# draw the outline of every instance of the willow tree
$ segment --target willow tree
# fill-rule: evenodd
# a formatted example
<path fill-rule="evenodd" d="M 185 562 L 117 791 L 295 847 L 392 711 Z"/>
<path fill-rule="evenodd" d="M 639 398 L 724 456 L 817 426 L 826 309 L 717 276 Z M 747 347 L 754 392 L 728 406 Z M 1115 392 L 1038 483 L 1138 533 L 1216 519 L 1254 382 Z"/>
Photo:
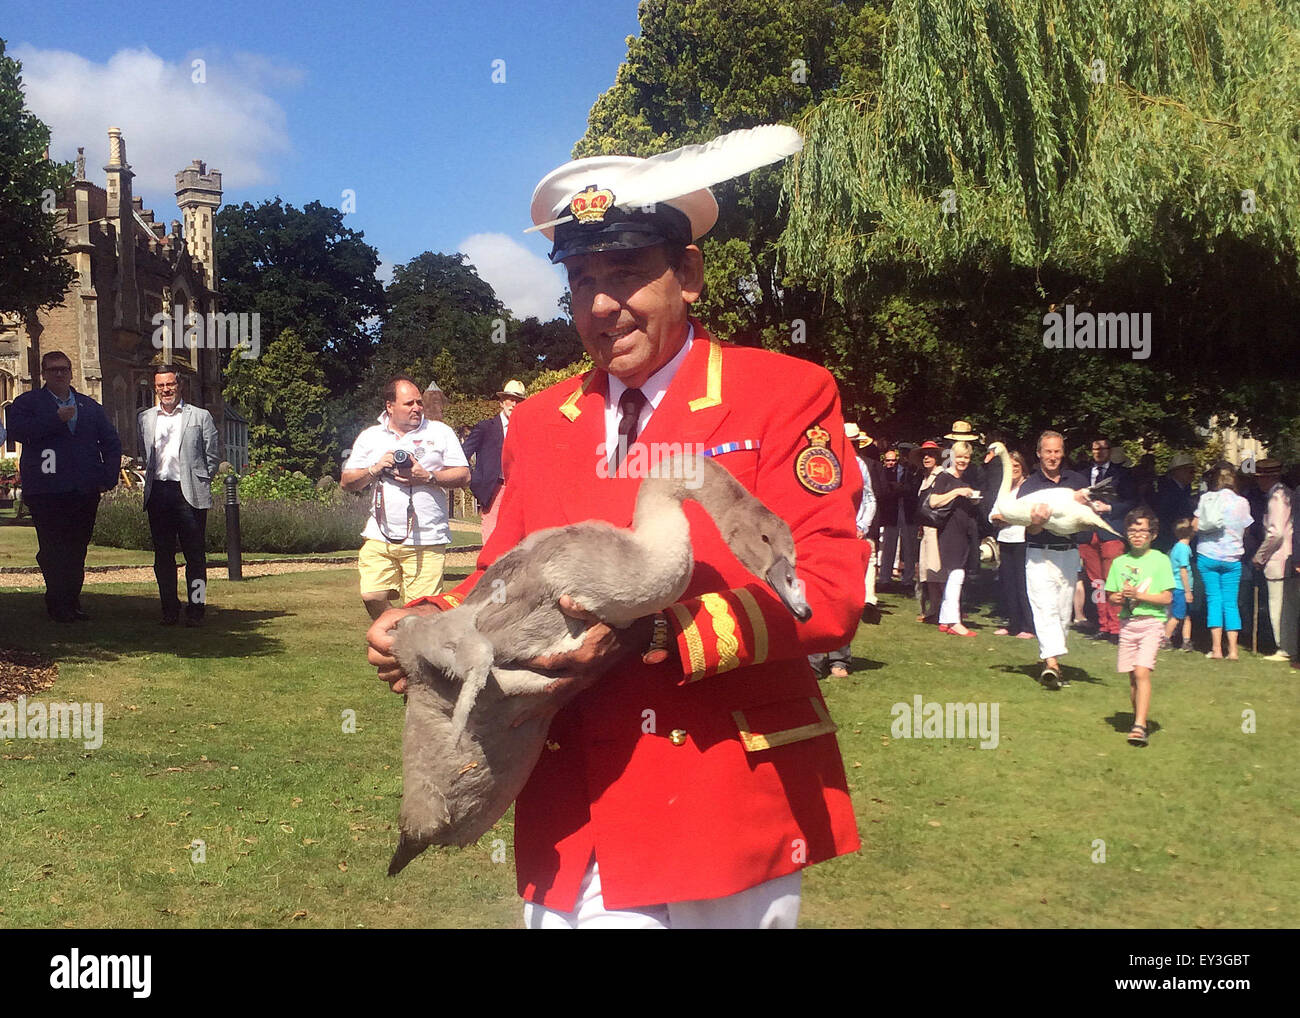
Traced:
<path fill-rule="evenodd" d="M 706 142 L 722 133 L 766 123 L 791 123 L 826 96 L 877 87 L 879 80 L 879 45 L 887 4 L 876 0 L 643 0 L 638 10 L 641 35 L 627 38 L 628 52 L 612 87 L 598 98 L 590 111 L 587 131 L 572 150 L 575 157 L 609 154 L 649 156 L 683 145 Z M 827 313 L 823 296 L 782 277 L 777 265 L 776 242 L 785 223 L 779 209 L 781 170 L 765 168 L 715 187 L 720 207 L 720 221 L 705 240 L 706 296 L 696 310 L 719 333 L 735 341 L 790 347 L 796 319 L 804 323 L 797 337 L 808 342 L 792 352 L 816 353 L 827 322 L 840 318 L 837 308 Z"/>
<path fill-rule="evenodd" d="M 901 403 L 960 404 L 954 409 L 1000 416 L 1024 430 L 1051 421 L 1185 436 L 1213 413 L 1234 413 L 1267 436 L 1300 411 L 1294 379 L 1300 359 L 1300 270 L 1300 16 L 1294 3 L 1223 3 L 1212 0 L 1119 0 L 1102 6 L 1055 0 L 900 0 L 893 8 L 880 91 L 874 96 L 830 97 L 802 120 L 807 145 L 784 179 L 790 218 L 782 242 L 788 268 L 846 302 L 869 307 L 876 318 L 900 295 L 932 303 L 923 328 L 906 335 L 939 358 L 933 373 L 962 381 L 959 389 L 925 376 L 893 379 Z M 1082 312 L 1150 312 L 1153 324 L 1151 357 L 1138 361 L 1127 351 L 1046 349 L 1044 316 L 1066 304 Z M 884 363 L 907 363 L 879 326 L 864 342 Z"/>

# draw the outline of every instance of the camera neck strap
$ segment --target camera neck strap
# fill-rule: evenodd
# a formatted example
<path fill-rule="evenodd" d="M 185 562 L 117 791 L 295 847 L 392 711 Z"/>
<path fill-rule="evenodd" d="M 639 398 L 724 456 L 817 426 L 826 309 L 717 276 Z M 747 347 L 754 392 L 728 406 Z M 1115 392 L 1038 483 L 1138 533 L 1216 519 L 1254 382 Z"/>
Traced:
<path fill-rule="evenodd" d="M 407 502 L 406 525 L 402 537 L 394 539 L 387 531 L 386 526 L 387 518 L 384 497 L 384 492 L 387 482 L 381 474 L 375 487 L 374 492 L 372 511 L 377 527 L 387 543 L 394 544 L 404 544 L 411 535 L 415 520 L 414 499 L 414 493 L 413 486 L 407 493 Z"/>

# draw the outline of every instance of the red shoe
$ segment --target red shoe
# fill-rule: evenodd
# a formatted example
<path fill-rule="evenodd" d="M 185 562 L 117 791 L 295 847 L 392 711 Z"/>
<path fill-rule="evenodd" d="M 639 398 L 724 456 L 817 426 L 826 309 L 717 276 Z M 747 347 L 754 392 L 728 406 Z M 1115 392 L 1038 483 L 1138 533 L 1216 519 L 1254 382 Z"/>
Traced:
<path fill-rule="evenodd" d="M 950 627 L 947 631 L 949 635 L 953 635 L 961 637 L 975 637 L 978 635 L 973 631 L 969 630 L 960 633 Z"/>
<path fill-rule="evenodd" d="M 951 627 L 947 624 L 939 624 L 938 631 L 942 634 L 947 634 L 951 632 Z"/>

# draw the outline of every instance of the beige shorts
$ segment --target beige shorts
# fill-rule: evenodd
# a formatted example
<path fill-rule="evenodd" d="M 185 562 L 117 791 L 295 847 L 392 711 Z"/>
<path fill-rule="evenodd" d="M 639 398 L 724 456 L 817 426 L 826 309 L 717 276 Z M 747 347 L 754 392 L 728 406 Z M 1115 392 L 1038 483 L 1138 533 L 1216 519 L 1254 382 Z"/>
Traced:
<path fill-rule="evenodd" d="M 443 576 L 447 545 L 421 546 L 388 543 L 366 538 L 358 555 L 361 594 L 366 597 L 381 594 L 395 594 L 403 604 L 415 599 L 439 593 Z"/>

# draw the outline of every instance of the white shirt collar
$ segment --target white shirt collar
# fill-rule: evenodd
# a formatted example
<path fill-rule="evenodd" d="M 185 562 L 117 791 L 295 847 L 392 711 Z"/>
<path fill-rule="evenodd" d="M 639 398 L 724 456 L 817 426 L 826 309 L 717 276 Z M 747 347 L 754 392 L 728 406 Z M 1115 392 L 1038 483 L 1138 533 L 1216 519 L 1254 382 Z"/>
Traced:
<path fill-rule="evenodd" d="M 420 423 L 417 427 L 410 432 L 404 433 L 399 433 L 394 429 L 390 427 L 390 416 L 387 410 L 381 413 L 377 419 L 380 425 L 392 434 L 400 438 L 415 434 L 425 429 L 429 424 L 429 418 L 422 416 Z"/>
<path fill-rule="evenodd" d="M 178 398 L 177 404 L 171 414 L 168 414 L 162 407 L 161 402 L 158 406 L 159 415 L 165 417 L 173 416 L 181 412 L 181 411 L 185 405 L 183 398 Z"/>
<path fill-rule="evenodd" d="M 679 351 L 669 362 L 652 374 L 640 388 L 651 410 L 657 409 L 663 398 L 669 385 L 688 354 L 694 339 L 694 330 L 693 323 L 689 323 L 688 334 Z M 627 390 L 628 386 L 614 376 L 610 374 L 607 407 L 616 407 L 623 393 Z"/>

